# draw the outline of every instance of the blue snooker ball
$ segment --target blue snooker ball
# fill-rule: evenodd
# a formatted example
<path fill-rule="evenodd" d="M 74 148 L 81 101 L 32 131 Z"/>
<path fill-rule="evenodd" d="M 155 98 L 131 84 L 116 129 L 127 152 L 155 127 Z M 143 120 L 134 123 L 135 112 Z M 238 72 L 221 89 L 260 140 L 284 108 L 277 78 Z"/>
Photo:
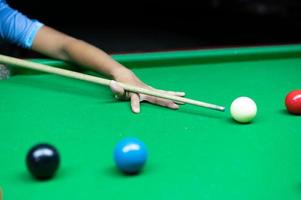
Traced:
<path fill-rule="evenodd" d="M 136 174 L 140 172 L 145 164 L 148 156 L 147 150 L 145 144 L 141 141 L 135 138 L 126 138 L 117 143 L 115 147 L 114 152 L 114 160 L 116 165 L 119 170 L 126 174 Z"/>

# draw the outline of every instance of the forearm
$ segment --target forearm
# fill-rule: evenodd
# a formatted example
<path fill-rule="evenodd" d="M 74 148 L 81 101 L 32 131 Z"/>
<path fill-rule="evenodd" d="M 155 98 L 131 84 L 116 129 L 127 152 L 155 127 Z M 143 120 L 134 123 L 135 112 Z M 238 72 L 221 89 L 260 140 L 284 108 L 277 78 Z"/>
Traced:
<path fill-rule="evenodd" d="M 110 77 L 114 77 L 118 74 L 128 70 L 123 66 L 117 62 L 113 59 L 107 54 L 103 51 L 83 41 L 74 39 L 69 42 L 63 49 L 64 55 L 65 53 L 66 60 L 70 61 L 75 62 L 80 65 L 88 67 L 94 70 L 104 74 Z"/>
<path fill-rule="evenodd" d="M 36 39 L 34 41 L 32 48 L 34 50 L 51 57 L 75 63 L 81 66 L 84 66 L 108 76 L 112 78 L 119 76 L 124 72 L 128 72 L 129 70 L 117 62 L 113 59 L 107 54 L 101 50 L 83 41 L 79 40 L 58 32 L 48 27 L 43 28 L 39 32 Z M 56 41 L 60 41 L 59 43 Z"/>

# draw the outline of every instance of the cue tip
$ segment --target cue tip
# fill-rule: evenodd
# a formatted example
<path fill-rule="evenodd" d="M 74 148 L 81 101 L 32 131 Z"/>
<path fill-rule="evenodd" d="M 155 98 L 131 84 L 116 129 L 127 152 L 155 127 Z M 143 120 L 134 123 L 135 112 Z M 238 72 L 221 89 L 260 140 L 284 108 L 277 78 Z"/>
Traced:
<path fill-rule="evenodd" d="M 216 108 L 218 111 L 225 112 L 225 107 L 221 106 L 217 106 Z"/>

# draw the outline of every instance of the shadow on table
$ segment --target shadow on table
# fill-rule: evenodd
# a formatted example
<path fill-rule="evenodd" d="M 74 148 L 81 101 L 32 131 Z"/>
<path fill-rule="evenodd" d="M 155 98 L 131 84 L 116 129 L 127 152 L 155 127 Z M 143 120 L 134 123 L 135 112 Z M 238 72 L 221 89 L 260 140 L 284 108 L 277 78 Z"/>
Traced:
<path fill-rule="evenodd" d="M 245 126 L 251 125 L 259 122 L 258 121 L 258 120 L 255 116 L 255 120 L 254 118 L 251 122 L 244 123 L 236 122 L 232 117 L 228 117 L 226 120 L 227 123 L 233 125 L 240 126 L 244 125 Z"/>
<path fill-rule="evenodd" d="M 153 172 L 155 168 L 151 165 L 149 164 L 148 163 L 146 167 L 141 170 L 139 173 L 133 174 L 127 174 L 123 173 L 120 171 L 114 166 L 108 167 L 102 171 L 102 175 L 107 176 L 113 178 L 123 178 L 121 179 L 128 178 L 133 178 L 141 176 L 145 176 L 145 175 Z"/>
<path fill-rule="evenodd" d="M 66 177 L 70 177 L 70 174 L 72 170 L 68 169 L 59 169 L 59 170 L 52 178 L 45 180 L 39 180 L 34 178 L 29 172 L 25 171 L 21 172 L 18 174 L 17 173 L 16 179 L 17 179 L 21 182 L 27 183 L 31 182 L 33 183 L 46 182 L 54 180 L 63 179 Z"/>
<path fill-rule="evenodd" d="M 182 114 L 188 115 L 200 117 L 204 117 L 214 119 L 225 119 L 227 116 L 227 114 L 219 111 L 211 110 L 204 110 L 207 108 L 197 108 L 199 109 L 188 108 L 183 106 L 176 112 L 184 113 Z"/>
<path fill-rule="evenodd" d="M 296 186 L 296 188 L 295 188 L 298 194 L 300 195 L 300 200 L 301 198 L 301 182 L 299 182 Z"/>
<path fill-rule="evenodd" d="M 103 99 L 106 100 L 112 96 L 109 88 L 104 86 L 99 86 L 95 87 L 95 85 L 91 84 L 91 88 L 86 85 L 91 83 L 85 83 L 85 85 L 81 84 L 76 84 L 77 80 L 75 80 L 68 82 L 59 81 L 59 82 L 55 79 L 38 79 L 37 76 L 41 75 L 37 75 L 36 77 L 33 78 L 28 77 L 20 79 L 17 79 L 17 78 L 10 82 L 10 84 L 19 85 L 23 87 L 26 87 L 36 89 L 49 91 L 53 92 L 71 94 L 69 95 L 83 96 L 99 100 Z"/>
<path fill-rule="evenodd" d="M 282 109 L 278 111 L 278 113 L 285 116 L 296 117 L 301 117 L 301 115 L 292 114 L 290 113 L 285 109 Z"/>

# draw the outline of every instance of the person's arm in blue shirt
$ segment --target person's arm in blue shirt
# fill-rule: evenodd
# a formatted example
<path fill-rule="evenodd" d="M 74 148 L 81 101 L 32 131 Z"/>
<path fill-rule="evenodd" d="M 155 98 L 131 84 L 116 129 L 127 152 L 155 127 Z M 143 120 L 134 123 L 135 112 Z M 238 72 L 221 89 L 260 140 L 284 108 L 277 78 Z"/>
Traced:
<path fill-rule="evenodd" d="M 16 10 L 12 8 L 7 4 L 5 0 L 0 0 L 0 39 L 8 41 L 22 47 L 27 48 L 31 48 L 34 39 L 38 31 L 43 25 L 43 24 L 36 20 L 32 20 L 28 18 L 24 15 Z"/>
<path fill-rule="evenodd" d="M 107 54 L 105 52 L 94 46 L 53 29 L 36 21 L 30 20 L 25 16 L 16 11 L 9 16 L 5 16 L 3 17 L 9 21 L 3 26 L 11 30 L 1 30 L 1 37 L 22 46 L 54 58 L 76 63 L 82 66 L 88 67 L 95 71 L 99 72 L 108 76 L 117 81 L 144 88 L 156 90 L 157 89 L 152 88 L 144 83 L 130 70 L 114 60 Z M 126 92 L 122 87 L 112 80 L 111 87 L 112 91 L 121 99 L 130 99 L 132 111 L 136 113 L 140 113 L 140 101 L 147 101 L 159 105 L 168 107 L 176 110 L 179 106 L 173 101 L 146 95 Z M 183 92 L 160 91 L 163 92 L 167 92 L 172 95 L 183 96 Z M 19 22 L 27 22 L 20 26 Z M 15 20 L 9 20 L 12 15 Z M 2 29 L 2 22 L 0 25 L 0 29 Z M 0 17 L 2 12 L 0 7 Z M 4 1 L 0 0 L 0 4 Z"/>

